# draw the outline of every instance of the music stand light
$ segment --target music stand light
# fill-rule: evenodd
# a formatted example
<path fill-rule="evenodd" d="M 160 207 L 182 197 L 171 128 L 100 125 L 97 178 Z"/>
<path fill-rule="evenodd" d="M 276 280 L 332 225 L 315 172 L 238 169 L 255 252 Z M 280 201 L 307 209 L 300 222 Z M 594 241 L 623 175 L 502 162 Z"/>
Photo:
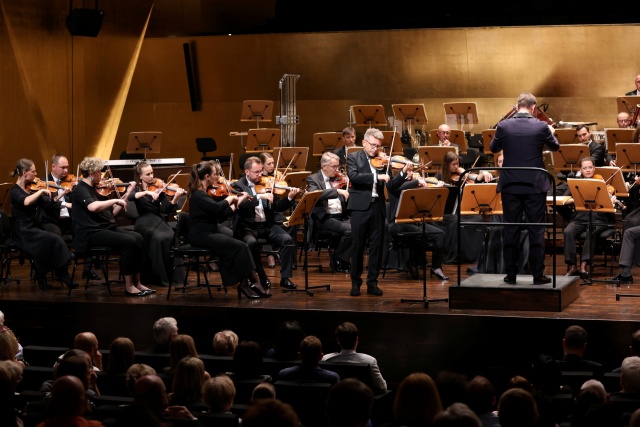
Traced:
<path fill-rule="evenodd" d="M 442 221 L 444 214 L 444 209 L 449 193 L 449 188 L 445 187 L 430 187 L 426 188 L 413 188 L 402 191 L 400 197 L 396 214 L 396 223 L 421 223 L 421 242 L 426 248 L 427 237 L 425 223 L 435 221 Z M 423 285 L 423 298 L 419 300 L 411 299 L 401 299 L 401 303 L 424 303 L 424 307 L 427 308 L 430 302 L 448 302 L 448 298 L 427 300 L 426 273 L 426 249 L 422 253 Z"/>
<path fill-rule="evenodd" d="M 241 122 L 255 122 L 258 129 L 260 128 L 260 122 L 271 122 L 272 118 L 274 101 L 266 100 L 244 100 L 241 115 Z"/>
<path fill-rule="evenodd" d="M 351 115 L 355 120 L 356 126 L 368 126 L 370 129 L 373 125 L 380 126 L 387 126 L 387 124 L 383 105 L 354 105 L 350 107 L 351 111 Z"/>
<path fill-rule="evenodd" d="M 246 151 L 248 153 L 262 152 L 267 151 L 271 152 L 276 147 L 280 147 L 280 142 L 281 130 L 278 128 L 263 128 L 261 129 L 249 129 L 248 132 Z"/>
<path fill-rule="evenodd" d="M 129 134 L 126 152 L 128 154 L 139 154 L 143 152 L 145 161 L 147 158 L 147 153 L 159 154 L 160 153 L 162 137 L 162 132 L 152 131 L 148 131 L 146 132 L 130 132 Z"/>

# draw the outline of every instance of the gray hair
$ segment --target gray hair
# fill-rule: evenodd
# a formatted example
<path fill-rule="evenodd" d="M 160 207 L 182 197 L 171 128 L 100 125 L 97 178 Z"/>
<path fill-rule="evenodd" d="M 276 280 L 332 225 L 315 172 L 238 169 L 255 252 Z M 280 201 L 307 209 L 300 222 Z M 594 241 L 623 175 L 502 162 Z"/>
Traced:
<path fill-rule="evenodd" d="M 379 129 L 375 128 L 370 128 L 365 132 L 363 140 L 368 140 L 369 137 L 373 137 L 377 139 L 382 140 L 384 139 L 384 135 Z"/>
<path fill-rule="evenodd" d="M 85 157 L 81 162 L 79 166 L 80 172 L 85 179 L 89 175 L 98 171 L 101 171 L 104 166 L 104 161 L 97 157 Z"/>
<path fill-rule="evenodd" d="M 326 152 L 322 155 L 321 160 L 321 164 L 322 166 L 330 163 L 331 159 L 339 162 L 340 160 L 339 156 L 331 152 Z"/>
<path fill-rule="evenodd" d="M 157 343 L 164 344 L 168 344 L 170 341 L 172 335 L 178 333 L 178 329 L 177 320 L 172 317 L 164 317 L 159 319 L 154 323 L 153 328 L 153 332 L 154 338 Z"/>
<path fill-rule="evenodd" d="M 622 363 L 621 370 L 622 371 L 621 378 L 621 384 L 625 393 L 636 393 L 640 391 L 640 357 L 636 356 L 631 356 L 624 359 Z"/>

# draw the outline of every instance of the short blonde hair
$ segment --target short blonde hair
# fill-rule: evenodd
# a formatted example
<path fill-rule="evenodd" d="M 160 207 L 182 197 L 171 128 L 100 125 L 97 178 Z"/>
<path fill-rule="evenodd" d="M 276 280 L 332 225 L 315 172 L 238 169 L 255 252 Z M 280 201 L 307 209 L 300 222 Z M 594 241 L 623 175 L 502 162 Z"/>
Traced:
<path fill-rule="evenodd" d="M 202 398 L 209 410 L 209 412 L 216 413 L 228 411 L 232 404 L 236 394 L 236 389 L 230 377 L 224 374 L 220 374 L 207 380 L 204 384 L 202 390 Z"/>

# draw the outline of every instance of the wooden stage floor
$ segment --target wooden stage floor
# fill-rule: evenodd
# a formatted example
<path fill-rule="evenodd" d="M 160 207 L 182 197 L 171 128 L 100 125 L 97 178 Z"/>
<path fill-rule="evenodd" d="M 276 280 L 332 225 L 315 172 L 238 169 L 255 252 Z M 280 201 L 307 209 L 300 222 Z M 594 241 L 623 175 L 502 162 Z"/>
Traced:
<path fill-rule="evenodd" d="M 125 296 L 123 284 L 112 284 L 113 295 L 109 296 L 104 285 L 75 289 L 70 298 L 60 283 L 54 283 L 54 289 L 42 292 L 30 282 L 28 265 L 12 264 L 12 277 L 22 280 L 19 285 L 12 281 L 0 287 L 0 309 L 6 314 L 6 324 L 15 331 L 24 345 L 71 345 L 74 335 L 84 330 L 94 331 L 98 336 L 101 348 L 108 348 L 110 341 L 117 336 L 129 336 L 140 351 L 154 344 L 151 329 L 154 320 L 164 316 L 172 316 L 179 320 L 180 332 L 194 336 L 200 353 L 211 354 L 211 337 L 219 330 L 228 328 L 236 331 L 241 338 L 258 341 L 265 349 L 270 346 L 282 321 L 292 319 L 300 320 L 308 334 L 316 335 L 322 340 L 325 352 L 337 351 L 332 330 L 342 321 L 352 321 L 359 327 L 361 337 L 359 350 L 377 356 L 384 375 L 393 386 L 410 372 L 419 370 L 432 373 L 442 369 L 462 370 L 470 375 L 480 373 L 503 379 L 515 373 L 525 374 L 534 357 L 542 351 L 561 358 L 561 343 L 564 329 L 571 324 L 582 324 L 590 334 L 588 357 L 605 363 L 606 368 L 616 368 L 627 354 L 630 334 L 640 327 L 640 299 L 633 297 L 616 298 L 616 294 L 640 294 L 640 283 L 616 285 L 596 282 L 589 286 L 576 284 L 577 298 L 560 311 L 523 310 L 519 307 L 518 286 L 503 298 L 504 309 L 454 308 L 447 302 L 435 301 L 450 297 L 450 287 L 457 286 L 457 265 L 445 265 L 444 270 L 450 279 L 446 282 L 427 277 L 427 307 L 422 303 L 423 293 L 422 280 L 412 280 L 405 274 L 390 269 L 378 284 L 385 294 L 380 297 L 363 294 L 358 297 L 349 297 L 350 279 L 347 273 L 331 273 L 326 256 L 322 251 L 320 257 L 310 254 L 309 263 L 323 262 L 324 267 L 321 273 L 316 266 L 309 268 L 308 279 L 310 287 L 330 285 L 330 290 L 313 289 L 313 297 L 302 292 L 283 292 L 279 287 L 279 269 L 265 268 L 273 283 L 273 297 L 259 300 L 238 299 L 235 286 L 226 293 L 213 290 L 213 299 L 209 299 L 206 289 L 193 287 L 184 294 L 174 291 L 167 301 L 167 288 L 157 288 L 157 294 L 139 298 Z M 305 274 L 300 265 L 294 272 L 293 282 L 304 289 Z M 598 267 L 593 279 L 610 278 L 609 269 Z M 565 273 L 561 255 L 557 260 L 559 276 Z M 468 278 L 467 266 L 463 264 L 461 282 Z M 210 273 L 211 283 L 219 283 L 219 274 Z M 189 283 L 196 284 L 194 272 Z M 400 302 L 404 299 L 417 301 L 412 303 Z M 640 278 L 640 269 L 633 272 Z"/>

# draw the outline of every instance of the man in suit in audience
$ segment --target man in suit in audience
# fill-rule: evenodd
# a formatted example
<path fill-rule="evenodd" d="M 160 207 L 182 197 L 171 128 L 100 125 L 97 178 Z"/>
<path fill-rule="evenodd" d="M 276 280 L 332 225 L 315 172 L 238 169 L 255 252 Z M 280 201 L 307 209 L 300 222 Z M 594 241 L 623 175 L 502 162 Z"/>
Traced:
<path fill-rule="evenodd" d="M 330 231 L 339 235 L 338 240 L 334 245 L 332 264 L 335 271 L 346 272 L 350 271 L 350 260 L 353 252 L 350 217 L 347 213 L 347 202 L 349 195 L 347 188 L 333 188 L 331 181 L 335 178 L 339 165 L 339 159 L 337 155 L 327 152 L 321 156 L 321 168 L 318 172 L 307 177 L 307 192 L 322 190 L 322 194 L 314 206 L 311 215 L 311 222 L 312 235 L 321 231 Z"/>
<path fill-rule="evenodd" d="M 602 364 L 590 360 L 584 359 L 584 355 L 586 348 L 588 335 L 586 329 L 578 325 L 571 325 L 566 330 L 562 343 L 564 358 L 558 362 L 561 371 L 588 371 L 593 372 L 593 379 L 601 379 L 604 375 L 604 369 Z"/>
<path fill-rule="evenodd" d="M 359 343 L 359 333 L 356 325 L 350 322 L 344 322 L 337 327 L 335 331 L 336 339 L 341 348 L 341 352 L 332 353 L 324 355 L 322 361 L 340 362 L 364 363 L 370 365 L 371 375 L 371 383 L 376 394 L 384 394 L 387 390 L 387 384 L 381 374 L 376 358 L 364 353 L 357 353 L 356 349 Z"/>
<path fill-rule="evenodd" d="M 282 369 L 277 376 L 277 380 L 290 381 L 309 381 L 313 382 L 334 384 L 341 380 L 337 373 L 319 367 L 319 363 L 322 359 L 323 355 L 321 342 L 316 336 L 310 335 L 303 339 L 300 345 L 299 358 L 302 364 Z"/>

